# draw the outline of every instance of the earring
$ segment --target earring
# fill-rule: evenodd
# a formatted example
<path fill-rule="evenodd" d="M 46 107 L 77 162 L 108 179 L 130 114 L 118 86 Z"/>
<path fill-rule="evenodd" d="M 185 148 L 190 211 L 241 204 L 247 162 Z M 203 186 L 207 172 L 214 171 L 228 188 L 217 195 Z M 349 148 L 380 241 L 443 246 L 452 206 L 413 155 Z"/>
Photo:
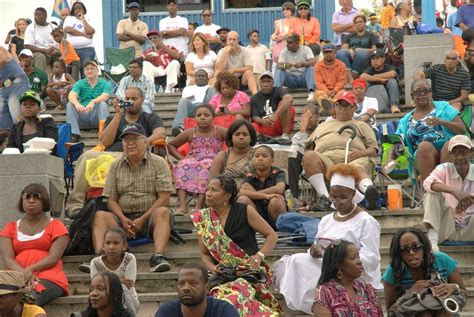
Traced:
<path fill-rule="evenodd" d="M 338 279 L 341 280 L 343 276 L 343 274 L 341 270 L 342 269 L 339 269 L 336 276 L 337 276 Z"/>

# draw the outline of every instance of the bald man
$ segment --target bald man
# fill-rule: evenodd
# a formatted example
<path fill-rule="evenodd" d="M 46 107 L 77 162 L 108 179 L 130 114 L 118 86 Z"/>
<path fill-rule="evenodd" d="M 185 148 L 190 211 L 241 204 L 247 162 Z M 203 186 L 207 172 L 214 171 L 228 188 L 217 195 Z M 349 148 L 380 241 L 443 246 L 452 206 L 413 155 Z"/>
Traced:
<path fill-rule="evenodd" d="M 436 64 L 424 70 L 420 70 L 413 75 L 413 79 L 428 78 L 432 80 L 432 93 L 434 101 L 448 101 L 450 105 L 460 111 L 462 107 L 467 100 L 471 88 L 470 81 L 470 74 L 462 68 L 457 51 L 453 50 L 445 51 L 444 64 Z"/>
<path fill-rule="evenodd" d="M 257 84 L 253 74 L 253 64 L 251 57 L 246 48 L 239 45 L 239 37 L 238 33 L 234 31 L 230 31 L 227 35 L 226 47 L 220 50 L 217 56 L 216 69 L 217 75 L 219 72 L 226 71 L 239 78 L 243 86 L 248 86 L 253 96 L 257 93 Z"/>

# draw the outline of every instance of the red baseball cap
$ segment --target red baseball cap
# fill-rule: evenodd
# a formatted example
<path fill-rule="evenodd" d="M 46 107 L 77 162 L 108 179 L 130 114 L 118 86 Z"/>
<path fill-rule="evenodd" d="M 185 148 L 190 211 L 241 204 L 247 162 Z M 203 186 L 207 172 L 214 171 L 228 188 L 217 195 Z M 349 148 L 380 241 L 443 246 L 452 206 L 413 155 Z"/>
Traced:
<path fill-rule="evenodd" d="M 352 105 L 355 104 L 356 100 L 356 98 L 353 92 L 351 91 L 342 91 L 339 95 L 338 93 L 337 100 L 335 101 L 343 100 L 347 102 Z"/>

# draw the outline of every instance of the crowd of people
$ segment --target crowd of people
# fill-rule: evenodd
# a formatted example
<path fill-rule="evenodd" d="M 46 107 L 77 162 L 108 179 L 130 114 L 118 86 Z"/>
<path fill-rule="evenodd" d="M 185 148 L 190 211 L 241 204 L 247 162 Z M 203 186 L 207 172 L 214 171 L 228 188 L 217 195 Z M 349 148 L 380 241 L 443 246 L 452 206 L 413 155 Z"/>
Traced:
<path fill-rule="evenodd" d="M 149 272 L 167 272 L 173 267 L 165 252 L 176 217 L 189 216 L 195 228 L 202 263 L 188 263 L 178 268 L 178 300 L 161 305 L 155 316 L 253 316 L 277 314 L 282 311 L 271 287 L 281 292 L 289 308 L 318 316 L 343 315 L 384 316 L 376 290 L 383 290 L 386 310 L 396 315 L 409 294 L 431 287 L 434 297 L 466 298 L 466 288 L 455 260 L 438 249 L 444 241 L 473 241 L 474 181 L 470 132 L 459 114 L 470 106 L 468 99 L 473 87 L 474 1 L 468 0 L 458 9 L 454 26 L 459 27 L 468 46 L 464 58 L 455 50 L 445 51 L 444 62 L 414 73 L 410 91 L 414 108 L 401 118 L 395 133 L 402 136 L 408 152 L 415 157 L 425 192 L 423 230 L 405 227 L 394 234 L 390 248 L 390 264 L 381 275 L 380 225 L 369 211 L 380 208 L 380 194 L 374 182 L 375 159 L 381 152 L 376 114 L 404 111 L 400 98 L 400 67 L 389 59 L 383 44 L 392 30 L 421 19 L 408 0 L 400 2 L 396 7 L 384 0 L 379 25 L 375 14 L 366 17 L 354 7 L 351 0 L 340 0 L 341 10 L 334 12 L 332 28 L 336 35 L 333 42 L 322 39 L 319 21 L 310 14 L 311 3 L 306 0 L 282 4 L 282 18 L 276 20 L 269 48 L 260 42 L 258 29 L 247 32 L 248 47 L 242 46 L 238 32 L 213 24 L 211 9 L 202 10 L 203 25 L 188 29 L 188 20 L 178 15 L 177 0 L 167 0 L 168 17 L 160 19 L 159 30 L 150 30 L 140 18 L 140 3 L 128 3 L 129 18 L 118 21 L 116 35 L 121 48 L 135 48 L 135 56 L 116 89 L 101 76 L 92 41 L 95 31 L 84 4 L 77 0 L 58 26 L 47 22 L 46 10 L 37 7 L 32 24 L 19 18 L 8 50 L 0 48 L 0 128 L 9 131 L 1 144 L 24 151 L 23 144 L 37 136 L 58 140 L 58 129 L 52 117 L 41 116 L 46 97 L 53 102 L 71 126 L 73 143 L 81 140 L 81 129 L 103 125 L 97 147 L 83 153 L 75 165 L 74 187 L 67 201 L 67 215 L 74 219 L 90 199 L 102 196 L 108 199 L 93 215 L 91 234 L 94 258 L 78 268 L 91 276 L 88 308 L 74 316 L 138 316 L 140 305 L 135 287 L 138 272 L 137 259 L 128 250 L 128 241 L 143 238 L 153 241 L 153 252 L 149 260 Z M 0 314 L 31 312 L 33 317 L 46 316 L 42 308 L 58 297 L 69 295 L 69 284 L 61 259 L 69 241 L 68 228 L 47 213 L 52 207 L 46 187 L 33 182 L 21 191 L 18 206 L 23 218 L 5 225 L 0 232 L 0 249 L 7 271 L 0 271 L 0 296 L 10 302 Z M 290 211 L 287 188 L 296 200 L 300 197 L 299 178 L 303 171 L 318 200 L 298 207 L 300 211 L 329 211 L 320 221 L 314 243 L 307 252 L 284 257 L 277 262 L 272 273 L 266 258 L 277 245 L 279 225 Z M 158 87 L 167 93 L 182 89 L 171 131 L 173 138 L 166 140 L 166 129 L 154 106 Z M 112 157 L 103 186 L 93 186 L 86 174 L 87 163 L 104 156 Z M 267 140 L 292 144 L 295 153 L 288 158 L 288 174 L 275 163 L 275 152 Z M 297 123 L 293 96 L 287 88 L 306 89 L 308 100 Z M 442 307 L 435 312 L 426 309 L 423 316 L 447 316 Z M 167 150 L 164 158 L 149 149 L 165 144 Z M 432 273 L 438 273 L 446 283 L 433 285 Z M 386 165 L 397 159 L 397 151 L 388 152 Z M 177 208 L 170 206 L 171 193 L 177 191 Z M 257 244 L 256 234 L 261 234 L 263 243 Z M 352 139 L 348 153 L 346 143 Z"/>

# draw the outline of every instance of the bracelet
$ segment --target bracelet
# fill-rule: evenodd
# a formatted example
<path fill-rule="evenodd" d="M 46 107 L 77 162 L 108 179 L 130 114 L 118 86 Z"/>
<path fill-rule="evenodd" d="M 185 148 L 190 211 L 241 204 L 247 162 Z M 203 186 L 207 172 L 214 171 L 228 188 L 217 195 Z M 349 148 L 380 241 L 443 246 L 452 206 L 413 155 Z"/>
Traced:
<path fill-rule="evenodd" d="M 283 66 L 283 70 L 286 70 L 286 63 L 284 63 Z"/>
<path fill-rule="evenodd" d="M 259 251 L 256 253 L 259 257 L 260 257 L 263 262 L 265 259 L 265 254 L 263 252 Z"/>

